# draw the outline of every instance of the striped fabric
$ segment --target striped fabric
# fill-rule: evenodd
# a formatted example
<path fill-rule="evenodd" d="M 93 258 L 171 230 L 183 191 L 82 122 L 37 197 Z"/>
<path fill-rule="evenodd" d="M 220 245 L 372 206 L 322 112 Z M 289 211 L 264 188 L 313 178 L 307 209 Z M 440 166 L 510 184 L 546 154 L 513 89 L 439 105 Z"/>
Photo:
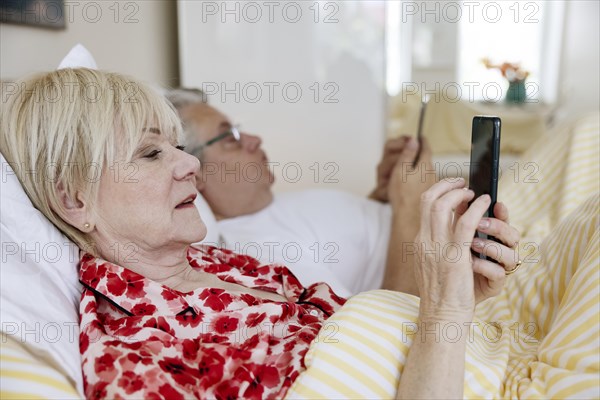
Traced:
<path fill-rule="evenodd" d="M 512 219 L 527 236 L 520 242 L 520 255 L 525 259 L 522 268 L 509 278 L 502 294 L 479 305 L 468 339 L 464 393 L 467 398 L 600 398 L 600 294 L 599 157 L 599 124 L 597 115 L 580 121 L 568 134 L 558 135 L 533 149 L 522 158 L 534 164 L 521 163 L 518 167 L 531 175 L 518 177 L 504 175 L 499 198 L 508 204 Z M 419 299 L 409 295 L 386 291 L 372 291 L 355 296 L 331 318 L 319 337 L 312 345 L 305 359 L 307 368 L 287 393 L 287 398 L 395 398 L 398 381 L 413 337 L 422 333 L 415 324 Z M 454 340 L 458 331 L 449 324 L 432 333 L 442 340 Z"/>
<path fill-rule="evenodd" d="M 76 399 L 80 398 L 76 391 L 74 383 L 62 373 L 58 367 L 46 361 L 39 355 L 32 353 L 25 343 L 2 333 L 0 337 L 0 399 Z"/>
<path fill-rule="evenodd" d="M 479 306 L 470 335 L 466 361 L 465 396 L 469 398 L 600 398 L 600 294 L 600 267 L 598 216 L 599 197 L 595 195 L 557 228 L 552 229 L 590 195 L 599 192 L 599 120 L 597 115 L 580 121 L 568 134 L 559 134 L 543 139 L 524 155 L 521 162 L 503 174 L 499 198 L 509 206 L 513 222 L 529 239 L 521 240 L 521 253 L 526 260 L 519 272 L 511 276 L 502 295 Z M 288 391 L 287 398 L 394 398 L 397 385 L 412 338 L 419 333 L 415 324 L 418 302 L 416 297 L 385 291 L 372 291 L 355 296 L 329 320 L 313 343 L 305 359 L 308 368 Z M 0 341 L 0 399 L 66 399 L 79 398 L 72 381 L 61 372 L 61 368 L 35 354 L 22 343 L 2 334 Z M 456 332 L 450 324 L 435 333 L 441 338 L 452 339 Z"/>
<path fill-rule="evenodd" d="M 479 305 L 469 335 L 466 359 L 465 398 L 600 398 L 600 258 L 599 247 L 600 235 L 598 215 L 600 197 L 596 195 L 556 228 L 518 272 L 510 277 L 502 294 Z M 329 319 L 317 341 L 313 343 L 305 359 L 307 368 L 287 393 L 287 399 L 312 398 L 394 398 L 400 374 L 413 337 L 420 334 L 415 323 L 418 311 L 418 299 L 412 296 L 388 291 L 372 291 L 357 295 Z M 451 323 L 432 333 L 442 340 L 456 340 L 457 330 Z"/>
<path fill-rule="evenodd" d="M 513 165 L 507 170 L 502 171 L 498 198 L 509 206 L 512 224 L 520 230 L 523 237 L 541 239 L 545 237 L 554 226 L 574 210 L 581 203 L 600 190 L 600 113 L 594 113 L 573 123 L 560 126 L 549 132 L 539 140 Z"/>

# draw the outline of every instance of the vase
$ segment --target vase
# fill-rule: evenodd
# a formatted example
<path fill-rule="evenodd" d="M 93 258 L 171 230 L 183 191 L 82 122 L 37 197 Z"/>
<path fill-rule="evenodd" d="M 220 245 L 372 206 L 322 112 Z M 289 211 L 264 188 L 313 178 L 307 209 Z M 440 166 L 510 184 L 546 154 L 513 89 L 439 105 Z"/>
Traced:
<path fill-rule="evenodd" d="M 527 98 L 525 80 L 519 81 L 509 82 L 509 86 L 506 95 L 505 100 L 507 103 L 518 104 L 524 103 Z"/>

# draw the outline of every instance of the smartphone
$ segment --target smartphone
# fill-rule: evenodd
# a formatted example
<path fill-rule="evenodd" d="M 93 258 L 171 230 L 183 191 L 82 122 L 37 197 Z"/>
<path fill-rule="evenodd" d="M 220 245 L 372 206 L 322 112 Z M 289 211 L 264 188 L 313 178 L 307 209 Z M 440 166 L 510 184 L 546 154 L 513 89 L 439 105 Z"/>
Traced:
<path fill-rule="evenodd" d="M 494 218 L 493 210 L 497 200 L 497 193 L 499 174 L 499 166 L 500 144 L 501 121 L 499 117 L 491 116 L 474 116 L 472 124 L 471 155 L 470 162 L 469 188 L 474 191 L 476 198 L 484 194 L 490 195 L 491 199 L 491 204 L 484 217 Z M 496 240 L 494 237 L 478 232 L 475 236 L 484 239 Z M 480 258 L 485 258 L 485 256 L 477 254 Z"/>
<path fill-rule="evenodd" d="M 413 169 L 417 166 L 418 161 L 420 157 L 423 143 L 423 131 L 424 119 L 425 113 L 429 99 L 428 94 L 422 97 L 419 119 L 417 130 L 417 137 L 419 148 L 416 156 L 414 160 L 412 165 Z"/>

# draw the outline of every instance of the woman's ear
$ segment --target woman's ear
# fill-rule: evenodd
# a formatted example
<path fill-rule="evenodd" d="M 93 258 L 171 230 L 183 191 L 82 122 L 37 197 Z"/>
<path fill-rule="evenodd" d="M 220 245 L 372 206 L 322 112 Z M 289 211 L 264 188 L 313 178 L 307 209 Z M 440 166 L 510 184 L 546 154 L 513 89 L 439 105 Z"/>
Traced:
<path fill-rule="evenodd" d="M 62 182 L 59 182 L 56 187 L 62 207 L 61 212 L 63 219 L 68 223 L 74 227 L 85 233 L 88 233 L 92 231 L 94 227 L 93 221 L 91 221 L 88 203 L 81 192 L 76 192 L 75 199 L 67 193 Z"/>

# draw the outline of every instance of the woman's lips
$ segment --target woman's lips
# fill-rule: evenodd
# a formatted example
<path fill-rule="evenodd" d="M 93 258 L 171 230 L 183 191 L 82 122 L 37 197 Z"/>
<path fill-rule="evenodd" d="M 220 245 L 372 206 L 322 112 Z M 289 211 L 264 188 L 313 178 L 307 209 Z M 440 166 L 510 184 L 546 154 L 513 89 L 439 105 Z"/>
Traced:
<path fill-rule="evenodd" d="M 188 196 L 184 201 L 175 207 L 176 209 L 180 209 L 192 207 L 195 207 L 194 202 L 197 196 L 196 194 L 191 194 L 193 195 Z"/>
<path fill-rule="evenodd" d="M 177 206 L 174 208 L 178 209 L 195 208 L 195 206 L 193 202 L 189 203 L 184 203 Z"/>

